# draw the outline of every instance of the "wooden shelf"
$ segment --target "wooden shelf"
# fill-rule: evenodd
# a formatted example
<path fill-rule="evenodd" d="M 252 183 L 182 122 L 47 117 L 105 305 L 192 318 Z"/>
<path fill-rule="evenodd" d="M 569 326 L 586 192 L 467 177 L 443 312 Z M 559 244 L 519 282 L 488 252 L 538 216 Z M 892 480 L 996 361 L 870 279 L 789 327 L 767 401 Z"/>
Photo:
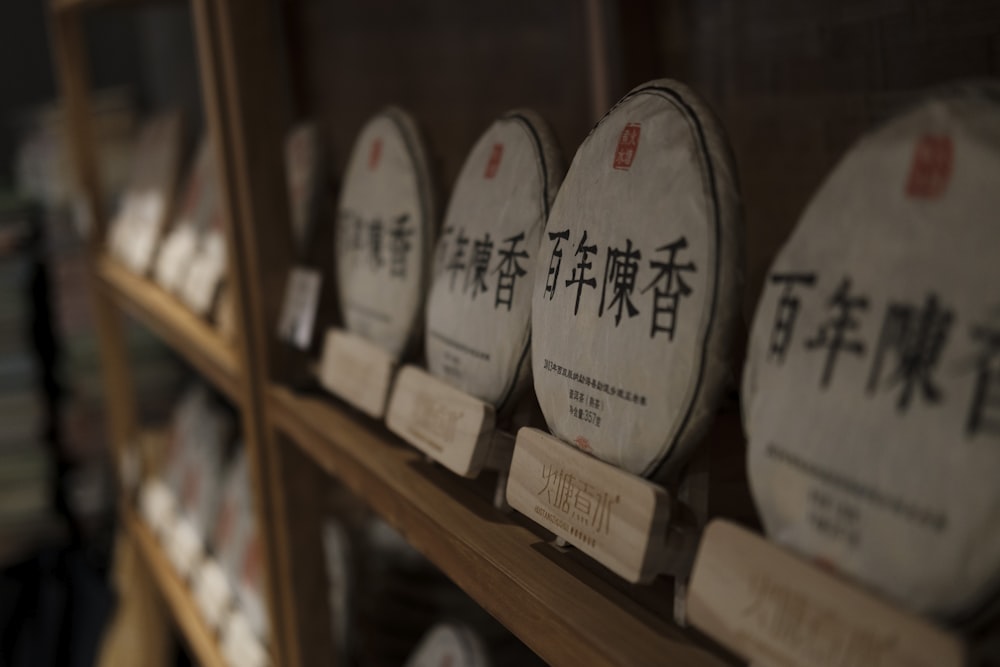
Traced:
<path fill-rule="evenodd" d="M 188 309 L 173 296 L 151 282 L 133 273 L 113 259 L 106 256 L 99 260 L 97 269 L 102 285 L 127 313 L 131 314 L 166 342 L 237 406 L 241 404 L 241 376 L 238 359 L 234 346 L 225 341 L 215 329 Z"/>
<path fill-rule="evenodd" d="M 133 511 L 127 511 L 124 516 L 128 532 L 133 540 L 157 587 L 161 592 L 175 623 L 185 637 L 187 644 L 202 667 L 228 667 L 214 634 L 204 622 L 192 594 L 187 586 L 170 563 L 153 533 Z"/>
<path fill-rule="evenodd" d="M 532 530 L 499 511 L 474 491 L 468 482 L 426 463 L 421 454 L 403 444 L 380 426 L 326 399 L 300 397 L 283 388 L 271 387 L 268 396 L 269 412 L 276 426 L 331 475 L 339 479 L 401 533 L 415 547 L 545 660 L 553 664 L 624 665 L 638 664 L 721 665 L 726 662 L 666 619 L 653 613 L 555 549 Z"/>

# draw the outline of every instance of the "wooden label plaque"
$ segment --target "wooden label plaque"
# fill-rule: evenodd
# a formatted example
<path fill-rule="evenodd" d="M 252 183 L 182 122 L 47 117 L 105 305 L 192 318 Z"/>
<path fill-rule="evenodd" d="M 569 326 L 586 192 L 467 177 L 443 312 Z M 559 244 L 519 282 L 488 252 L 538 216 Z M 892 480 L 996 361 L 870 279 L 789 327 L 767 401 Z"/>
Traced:
<path fill-rule="evenodd" d="M 921 619 L 893 607 L 831 573 L 820 570 L 760 536 L 729 522 L 716 520 L 707 527 L 694 568 L 687 601 L 687 615 L 692 624 L 753 664 L 810 667 L 874 666 L 883 667 L 958 667 L 964 664 L 964 645 L 955 637 Z"/>
<path fill-rule="evenodd" d="M 386 402 L 396 362 L 393 356 L 377 345 L 362 337 L 340 329 L 332 329 L 327 332 L 319 372 L 319 381 L 323 387 L 371 417 L 380 418 L 384 415 Z"/>
<path fill-rule="evenodd" d="M 522 428 L 518 433 L 507 485 L 507 499 L 511 506 L 600 562 L 620 576 L 634 583 L 650 581 L 656 574 L 664 570 L 663 546 L 666 541 L 670 507 L 669 497 L 661 487 L 583 453 L 536 429 Z"/>
<path fill-rule="evenodd" d="M 495 418 L 492 406 L 457 389 L 416 366 L 405 366 L 397 375 L 385 422 L 389 429 L 453 472 L 466 477 L 477 477 L 488 459 Z"/>

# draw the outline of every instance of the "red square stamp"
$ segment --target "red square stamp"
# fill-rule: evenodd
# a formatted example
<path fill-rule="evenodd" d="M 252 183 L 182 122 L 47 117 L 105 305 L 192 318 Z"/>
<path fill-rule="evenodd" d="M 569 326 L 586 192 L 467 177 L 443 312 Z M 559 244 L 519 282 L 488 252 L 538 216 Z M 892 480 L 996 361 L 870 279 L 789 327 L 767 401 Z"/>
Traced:
<path fill-rule="evenodd" d="M 933 199 L 942 195 L 948 187 L 953 168 L 954 153 L 952 139 L 949 135 L 935 135 L 927 134 L 920 138 L 915 147 L 906 188 L 906 192 L 910 197 L 928 199 Z"/>
<path fill-rule="evenodd" d="M 376 138 L 372 143 L 370 149 L 368 164 L 369 169 L 372 170 L 376 169 L 379 164 L 382 152 L 382 142 L 381 138 Z"/>
<path fill-rule="evenodd" d="M 640 136 L 640 123 L 628 123 L 623 130 L 619 138 L 615 153 L 613 164 L 613 169 L 624 170 L 628 170 L 631 166 L 638 148 Z"/>
<path fill-rule="evenodd" d="M 490 179 L 494 178 L 499 168 L 502 158 L 504 147 L 503 143 L 497 143 L 493 145 L 491 153 L 485 169 L 484 178 L 486 179 Z"/>

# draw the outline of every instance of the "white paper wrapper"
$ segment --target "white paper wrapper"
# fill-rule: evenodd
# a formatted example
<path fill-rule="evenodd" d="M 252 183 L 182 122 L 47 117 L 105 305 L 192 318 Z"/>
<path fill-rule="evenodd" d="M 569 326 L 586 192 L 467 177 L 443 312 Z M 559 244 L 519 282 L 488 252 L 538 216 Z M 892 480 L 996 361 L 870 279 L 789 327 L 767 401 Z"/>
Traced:
<path fill-rule="evenodd" d="M 180 112 L 174 111 L 156 116 L 143 125 L 134 149 L 130 181 L 124 194 L 120 210 L 110 223 L 108 233 L 111 252 L 135 272 L 144 273 L 149 269 L 165 225 L 178 174 L 182 140 L 183 124 Z"/>
<path fill-rule="evenodd" d="M 563 175 L 563 162 L 550 129 L 535 113 L 517 110 L 496 121 L 473 147 L 457 180 L 437 244 L 432 285 L 428 296 L 426 346 L 428 370 L 456 387 L 500 409 L 511 404 L 530 379 L 531 297 L 542 230 Z"/>
<path fill-rule="evenodd" d="M 446 665 L 453 667 L 488 667 L 491 663 L 488 658 L 484 643 L 473 630 L 463 625 L 448 623 L 439 623 L 429 630 L 406 663 L 406 667 L 440 667 Z"/>
<path fill-rule="evenodd" d="M 336 222 L 336 248 L 338 288 L 345 328 L 377 344 L 396 358 L 400 358 L 415 338 L 422 322 L 424 295 L 428 281 L 435 218 L 425 149 L 411 117 L 400 109 L 390 108 L 371 119 L 360 132 L 347 167 Z"/>
<path fill-rule="evenodd" d="M 201 139 L 197 155 L 190 169 L 179 208 L 174 217 L 174 222 L 160 244 L 154 267 L 154 278 L 161 287 L 172 292 L 180 290 L 193 263 L 205 231 L 210 227 L 212 219 L 220 215 L 221 202 L 214 153 L 208 136 Z"/>
<path fill-rule="evenodd" d="M 684 85 L 660 79 L 635 88 L 605 116 L 579 148 L 555 202 L 543 238 L 532 303 L 534 385 L 548 425 L 556 436 L 634 474 L 652 477 L 668 474 L 704 434 L 730 377 L 729 354 L 740 311 L 743 268 L 742 229 L 734 167 L 720 128 L 699 100 Z"/>
<path fill-rule="evenodd" d="M 1000 245 L 1000 187 L 1000 106 L 997 88 L 947 91 L 864 137 L 831 173 L 772 265 L 752 328 L 743 391 L 752 489 L 769 537 L 865 582 L 913 610 L 951 616 L 970 611 L 996 590 L 1000 568 L 1000 302 L 996 292 L 1000 268 L 993 254 Z"/>

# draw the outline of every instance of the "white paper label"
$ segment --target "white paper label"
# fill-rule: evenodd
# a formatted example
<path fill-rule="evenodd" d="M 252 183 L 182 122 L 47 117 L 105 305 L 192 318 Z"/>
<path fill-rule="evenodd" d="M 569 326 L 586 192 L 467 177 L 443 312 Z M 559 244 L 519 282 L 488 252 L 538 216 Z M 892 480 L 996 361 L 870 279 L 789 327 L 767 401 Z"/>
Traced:
<path fill-rule="evenodd" d="M 548 425 L 556 436 L 636 475 L 655 476 L 665 473 L 664 466 L 697 443 L 712 417 L 731 371 L 726 362 L 741 308 L 741 229 L 732 167 L 719 130 L 689 90 L 667 79 L 644 84 L 627 95 L 597 126 L 580 147 L 561 188 L 545 228 L 532 303 L 534 384 Z"/>
<path fill-rule="evenodd" d="M 881 127 L 858 143 L 827 178 L 772 266 L 753 323 L 744 378 L 744 412 L 749 441 L 749 473 L 753 492 L 769 537 L 865 582 L 916 611 L 944 615 L 966 612 L 997 592 L 1000 581 L 1000 330 L 999 265 L 993 255 L 1000 244 L 996 213 L 1000 208 L 1000 106 L 995 87 L 990 99 L 971 90 L 933 100 Z"/>
<path fill-rule="evenodd" d="M 526 386 L 530 371 L 529 357 L 531 296 L 541 235 L 548 212 L 562 177 L 561 161 L 546 127 L 531 114 L 513 113 L 494 123 L 473 147 L 458 178 L 437 245 L 433 279 L 428 297 L 426 346 L 428 370 L 468 394 L 502 409 Z"/>
<path fill-rule="evenodd" d="M 302 349 L 308 349 L 312 341 L 314 325 L 318 306 L 322 281 L 322 276 L 319 271 L 302 266 L 296 266 L 291 269 L 287 280 L 279 327 L 279 337 L 283 340 L 291 343 Z"/>
<path fill-rule="evenodd" d="M 346 328 L 380 346 L 396 359 L 402 354 L 422 322 L 424 293 L 428 278 L 430 248 L 432 244 L 432 224 L 424 151 L 408 120 L 397 109 L 377 116 L 364 127 L 356 141 L 346 173 L 336 221 L 336 248 L 338 287 Z"/>

